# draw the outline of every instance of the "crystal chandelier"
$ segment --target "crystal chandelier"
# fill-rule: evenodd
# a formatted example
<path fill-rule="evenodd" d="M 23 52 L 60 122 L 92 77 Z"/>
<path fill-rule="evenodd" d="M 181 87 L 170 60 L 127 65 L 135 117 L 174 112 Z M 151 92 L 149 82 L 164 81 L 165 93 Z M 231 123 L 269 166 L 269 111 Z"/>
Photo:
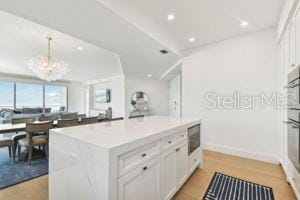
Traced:
<path fill-rule="evenodd" d="M 50 43 L 52 39 L 51 37 L 47 37 L 48 45 L 48 53 L 47 57 L 43 56 L 39 56 L 31 58 L 27 63 L 29 69 L 33 71 L 40 79 L 48 81 L 55 81 L 60 79 L 70 70 L 68 66 L 68 63 L 64 61 L 56 59 L 57 58 L 51 58 L 51 54 Z"/>

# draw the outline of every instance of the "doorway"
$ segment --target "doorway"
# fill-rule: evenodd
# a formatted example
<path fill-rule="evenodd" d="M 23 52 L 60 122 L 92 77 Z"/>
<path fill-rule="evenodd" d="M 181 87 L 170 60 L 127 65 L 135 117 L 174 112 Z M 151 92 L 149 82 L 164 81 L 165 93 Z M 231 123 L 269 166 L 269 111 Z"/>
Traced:
<path fill-rule="evenodd" d="M 181 76 L 179 75 L 177 75 L 169 81 L 169 115 L 172 116 L 177 117 L 181 117 Z"/>

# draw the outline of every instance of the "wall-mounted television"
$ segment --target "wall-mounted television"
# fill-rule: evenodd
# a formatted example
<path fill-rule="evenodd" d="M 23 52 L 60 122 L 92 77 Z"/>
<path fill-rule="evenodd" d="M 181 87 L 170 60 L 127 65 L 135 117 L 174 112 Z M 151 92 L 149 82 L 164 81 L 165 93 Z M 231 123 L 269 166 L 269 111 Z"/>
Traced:
<path fill-rule="evenodd" d="M 98 103 L 110 103 L 111 101 L 111 90 L 109 89 L 96 89 L 95 92 L 95 102 Z"/>

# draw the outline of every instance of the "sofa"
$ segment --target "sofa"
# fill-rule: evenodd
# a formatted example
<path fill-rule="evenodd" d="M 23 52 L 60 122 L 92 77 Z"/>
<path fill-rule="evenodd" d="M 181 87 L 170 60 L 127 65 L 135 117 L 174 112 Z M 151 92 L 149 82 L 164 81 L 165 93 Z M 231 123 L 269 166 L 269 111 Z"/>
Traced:
<path fill-rule="evenodd" d="M 11 109 L 1 109 L 0 112 L 0 123 L 10 123 L 12 118 L 18 118 L 29 117 L 33 117 L 37 118 L 41 116 L 43 113 L 43 108 L 29 108 L 23 107 L 25 108 Z M 45 113 L 51 113 L 51 108 L 45 108 Z"/>

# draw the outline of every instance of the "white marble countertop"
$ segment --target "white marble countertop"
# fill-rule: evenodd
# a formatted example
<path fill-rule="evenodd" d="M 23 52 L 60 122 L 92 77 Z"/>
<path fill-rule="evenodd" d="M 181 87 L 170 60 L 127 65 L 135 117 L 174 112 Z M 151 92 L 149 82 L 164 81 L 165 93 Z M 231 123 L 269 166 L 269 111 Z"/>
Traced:
<path fill-rule="evenodd" d="M 59 134 L 75 139 L 99 146 L 104 148 L 109 149 L 130 143 L 139 140 L 157 139 L 160 137 L 166 136 L 163 133 L 167 134 L 168 132 L 173 131 L 179 128 L 187 128 L 202 122 L 198 119 L 185 118 L 181 118 L 162 116 L 151 116 L 149 117 L 121 120 L 119 121 L 105 122 L 94 124 L 86 125 L 82 125 L 73 127 L 58 129 L 54 129 L 50 130 L 50 134 Z"/>

